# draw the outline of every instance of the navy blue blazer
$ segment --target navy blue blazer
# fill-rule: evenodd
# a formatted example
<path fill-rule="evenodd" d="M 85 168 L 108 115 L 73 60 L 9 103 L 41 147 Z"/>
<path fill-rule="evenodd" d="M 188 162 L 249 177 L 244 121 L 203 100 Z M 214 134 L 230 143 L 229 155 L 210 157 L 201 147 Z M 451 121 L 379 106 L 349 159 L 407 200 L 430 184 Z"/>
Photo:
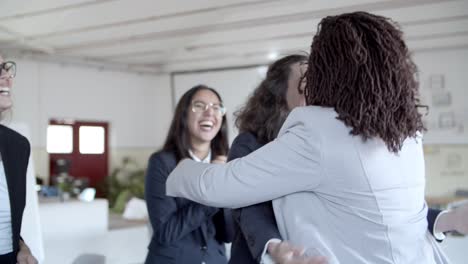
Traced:
<path fill-rule="evenodd" d="M 27 139 L 15 131 L 0 124 L 0 151 L 4 167 L 8 187 L 8 191 L 10 202 L 12 232 L 13 250 L 16 253 L 19 249 L 20 234 L 24 209 L 26 200 L 26 176 L 30 152 L 30 145 Z"/>
<path fill-rule="evenodd" d="M 165 184 L 168 176 L 178 163 L 174 153 L 161 151 L 153 154 L 149 160 L 145 181 L 145 196 L 149 215 L 153 231 L 152 239 L 148 247 L 149 251 L 146 259 L 145 264 L 191 264 L 195 263 L 220 264 L 228 263 L 225 253 L 224 242 L 231 242 L 233 234 L 232 216 L 230 210 L 226 210 L 205 206 L 183 198 L 167 197 Z"/>
<path fill-rule="evenodd" d="M 232 244 L 230 264 L 252 264 L 259 263 L 261 259 L 261 255 L 267 242 L 272 238 L 281 238 L 276 222 L 271 201 L 242 208 L 236 209 L 232 212 L 235 224 L 235 232 L 234 239 Z M 258 143 L 255 135 L 249 132 L 245 132 L 239 134 L 233 141 L 228 157 L 228 161 L 245 156 L 263 146 L 263 144 Z M 432 234 L 435 220 L 437 216 L 441 211 L 433 209 L 429 209 L 428 216 L 429 230 Z"/>

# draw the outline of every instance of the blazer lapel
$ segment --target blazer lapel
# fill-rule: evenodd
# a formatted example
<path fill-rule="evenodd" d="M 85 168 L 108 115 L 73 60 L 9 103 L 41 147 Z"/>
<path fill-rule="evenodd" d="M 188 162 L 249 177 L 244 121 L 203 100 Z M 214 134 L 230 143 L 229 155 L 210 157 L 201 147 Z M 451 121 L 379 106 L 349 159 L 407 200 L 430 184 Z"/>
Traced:
<path fill-rule="evenodd" d="M 9 142 L 8 133 L 5 133 L 5 128 L 0 124 L 0 151 L 4 169 L 8 190 L 10 202 L 11 213 L 12 217 L 15 213 L 15 205 L 14 207 L 15 201 L 14 190 L 15 182 L 16 178 L 14 174 L 14 163 L 12 163 L 10 159 L 11 157 L 9 147 Z"/>
<path fill-rule="evenodd" d="M 200 229 L 201 227 L 202 238 L 204 245 L 207 246 L 208 239 L 207 236 L 207 226 L 206 222 L 205 222 L 201 224 Z"/>

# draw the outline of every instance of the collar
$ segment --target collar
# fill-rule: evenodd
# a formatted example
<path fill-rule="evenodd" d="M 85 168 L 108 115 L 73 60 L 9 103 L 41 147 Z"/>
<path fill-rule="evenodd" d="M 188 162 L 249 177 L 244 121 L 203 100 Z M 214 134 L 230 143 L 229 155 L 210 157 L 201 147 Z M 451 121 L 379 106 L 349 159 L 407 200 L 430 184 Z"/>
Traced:
<path fill-rule="evenodd" d="M 211 163 L 211 149 L 209 152 L 206 158 L 202 160 L 196 156 L 195 156 L 193 152 L 189 149 L 188 151 L 191 158 L 196 161 L 198 162 L 207 163 Z"/>

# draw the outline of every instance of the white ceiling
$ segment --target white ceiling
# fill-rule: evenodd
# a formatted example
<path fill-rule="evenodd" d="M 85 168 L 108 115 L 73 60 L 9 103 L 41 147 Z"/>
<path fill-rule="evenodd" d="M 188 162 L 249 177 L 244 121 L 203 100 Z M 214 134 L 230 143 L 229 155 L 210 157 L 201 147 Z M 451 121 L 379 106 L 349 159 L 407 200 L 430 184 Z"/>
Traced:
<path fill-rule="evenodd" d="M 158 73 L 263 64 L 268 63 L 275 55 L 307 51 L 318 22 L 324 16 L 360 10 L 368 11 L 390 17 L 401 24 L 406 34 L 408 44 L 413 51 L 418 52 L 437 49 L 468 49 L 468 0 L 321 0 L 113 0 L 0 0 L 0 51 L 9 55 L 47 61 L 72 63 L 139 72 Z"/>

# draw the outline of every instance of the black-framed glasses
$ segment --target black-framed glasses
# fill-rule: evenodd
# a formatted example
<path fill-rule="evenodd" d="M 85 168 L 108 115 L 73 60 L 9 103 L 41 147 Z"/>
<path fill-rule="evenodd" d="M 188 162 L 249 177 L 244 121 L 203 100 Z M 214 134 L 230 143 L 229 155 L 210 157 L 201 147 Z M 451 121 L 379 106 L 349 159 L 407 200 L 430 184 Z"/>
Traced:
<path fill-rule="evenodd" d="M 210 103 L 206 103 L 201 101 L 193 101 L 191 110 L 195 113 L 202 113 L 206 111 L 210 108 L 217 114 L 220 114 L 222 117 L 226 112 L 226 108 L 221 104 Z"/>
<path fill-rule="evenodd" d="M 7 61 L 0 64 L 0 76 L 2 76 L 5 74 L 9 75 L 10 78 L 14 78 L 16 75 L 16 63 L 12 61 Z"/>

